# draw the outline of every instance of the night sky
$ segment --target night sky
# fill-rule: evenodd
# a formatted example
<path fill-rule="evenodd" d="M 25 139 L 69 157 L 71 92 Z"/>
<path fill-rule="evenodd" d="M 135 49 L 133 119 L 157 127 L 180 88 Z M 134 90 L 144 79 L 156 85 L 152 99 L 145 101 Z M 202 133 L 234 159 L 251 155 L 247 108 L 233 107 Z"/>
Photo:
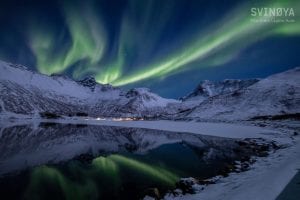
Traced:
<path fill-rule="evenodd" d="M 44 74 L 64 74 L 75 79 L 80 79 L 90 75 L 94 76 L 99 83 L 107 83 L 127 89 L 134 87 L 149 87 L 153 91 L 165 97 L 177 98 L 185 95 L 196 87 L 202 79 L 221 80 L 227 78 L 243 78 L 263 77 L 295 67 L 300 65 L 300 0 L 247 1 L 235 0 L 106 0 L 95 1 L 83 0 L 62 1 L 58 0 L 38 1 L 11 0 L 6 2 L 2 0 L 0 8 L 0 59 L 9 62 L 23 64 Z M 269 20 L 270 16 L 251 16 L 251 8 L 276 7 L 293 8 L 295 16 L 284 16 L 280 18 L 287 21 L 276 22 L 272 21 L 264 22 L 258 21 L 262 19 Z"/>

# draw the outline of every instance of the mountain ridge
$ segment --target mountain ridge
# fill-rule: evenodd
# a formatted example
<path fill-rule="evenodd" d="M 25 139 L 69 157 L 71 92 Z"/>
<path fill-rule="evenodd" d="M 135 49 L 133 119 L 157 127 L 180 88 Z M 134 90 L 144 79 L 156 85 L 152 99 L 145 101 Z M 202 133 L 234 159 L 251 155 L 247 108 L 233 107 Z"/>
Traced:
<path fill-rule="evenodd" d="M 1 112 L 31 115 L 41 112 L 52 112 L 61 115 L 68 115 L 80 112 L 85 112 L 89 115 L 94 116 L 125 116 L 132 115 L 129 109 L 126 109 L 138 96 L 132 97 L 125 95 L 129 92 L 124 91 L 119 88 L 108 85 L 103 85 L 95 82 L 94 78 L 89 77 L 80 81 L 75 81 L 62 76 L 49 76 L 40 74 L 26 69 L 18 67 L 20 65 L 15 65 L 3 62 L 0 62 L 0 83 L 1 97 L 0 102 L 1 108 Z M 144 95 L 154 97 L 149 99 L 141 98 L 140 102 L 141 106 L 137 105 L 140 109 L 137 115 L 140 116 L 154 109 L 158 110 L 166 104 L 160 105 L 162 100 L 166 103 L 175 101 L 173 100 L 165 99 L 148 91 L 144 91 L 140 96 Z"/>
<path fill-rule="evenodd" d="M 300 67 L 280 73 L 272 75 L 264 79 L 248 79 L 244 80 L 234 79 L 229 79 L 214 82 L 206 80 L 201 82 L 194 90 L 179 101 L 172 99 L 166 99 L 152 92 L 147 88 L 135 88 L 125 91 L 120 88 L 109 85 L 98 84 L 93 77 L 87 77 L 79 81 L 75 81 L 67 77 L 61 76 L 48 76 L 29 70 L 24 66 L 7 63 L 0 61 L 0 89 L 1 93 L 0 102 L 0 115 L 4 116 L 13 114 L 30 115 L 38 116 L 41 112 L 47 112 L 65 116 L 76 116 L 79 112 L 85 116 L 98 117 L 139 117 L 157 119 L 196 119 L 223 120 L 227 121 L 236 120 L 244 120 L 262 116 L 267 116 L 300 113 L 300 84 L 299 80 L 300 74 Z"/>
<path fill-rule="evenodd" d="M 261 116 L 268 116 L 295 114 L 300 113 L 300 78 L 300 67 L 296 67 L 296 68 L 280 73 L 272 75 L 253 84 L 248 87 L 230 93 L 217 95 L 209 98 L 193 108 L 193 110 L 182 115 L 188 118 L 192 118 L 215 119 L 226 120 L 229 118 L 232 120 L 241 120 L 250 119 Z"/>

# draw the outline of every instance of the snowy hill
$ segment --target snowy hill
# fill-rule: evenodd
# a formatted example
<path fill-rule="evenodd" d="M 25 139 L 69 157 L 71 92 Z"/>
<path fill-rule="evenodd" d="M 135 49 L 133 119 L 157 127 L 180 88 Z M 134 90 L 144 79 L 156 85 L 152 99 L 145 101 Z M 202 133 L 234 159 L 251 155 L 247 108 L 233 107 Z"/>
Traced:
<path fill-rule="evenodd" d="M 204 101 L 198 106 L 184 115 L 185 117 L 190 118 L 216 119 L 225 120 L 231 120 L 248 119 L 259 116 L 268 116 L 292 114 L 300 113 L 300 67 L 288 71 L 270 76 L 248 87 L 237 90 L 227 94 L 222 94 L 211 97 Z"/>
<path fill-rule="evenodd" d="M 202 102 L 210 97 L 217 96 L 215 95 L 220 95 L 230 93 L 250 86 L 259 81 L 259 79 L 248 79 L 244 80 L 234 79 L 226 79 L 222 81 L 215 81 L 217 82 L 207 80 L 201 81 L 194 91 L 189 94 L 181 99 L 184 103 L 184 104 L 192 106 L 198 105 Z"/>
<path fill-rule="evenodd" d="M 169 111 L 167 105 L 175 103 L 175 104 L 180 103 L 176 100 L 166 99 L 159 96 L 155 94 L 150 92 L 151 91 L 147 88 L 137 88 L 129 90 L 126 94 L 126 97 L 130 99 L 121 109 L 125 110 L 124 113 L 128 112 L 133 111 L 135 115 L 142 115 L 141 111 L 145 111 L 146 110 L 148 112 L 144 112 L 144 115 L 149 116 L 155 116 L 159 114 L 164 113 Z"/>
<path fill-rule="evenodd" d="M 23 66 L 0 62 L 0 89 L 1 93 L 0 102 L 0 111 L 2 115 L 9 114 L 18 114 L 33 115 L 42 112 L 48 112 L 65 115 L 71 115 L 75 113 L 83 112 L 93 116 L 126 116 L 134 114 L 142 115 L 150 112 L 155 109 L 157 112 L 171 102 L 175 101 L 162 98 L 154 94 L 147 90 L 136 89 L 128 92 L 123 91 L 110 85 L 97 84 L 92 76 L 77 82 L 64 76 L 57 75 L 47 76 L 29 70 Z"/>

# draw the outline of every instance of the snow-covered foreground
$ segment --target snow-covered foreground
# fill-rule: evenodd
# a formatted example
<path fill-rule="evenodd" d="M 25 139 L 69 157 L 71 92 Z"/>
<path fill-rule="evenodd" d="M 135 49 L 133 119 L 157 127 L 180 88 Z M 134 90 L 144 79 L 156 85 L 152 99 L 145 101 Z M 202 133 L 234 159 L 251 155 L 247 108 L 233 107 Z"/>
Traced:
<path fill-rule="evenodd" d="M 280 149 L 266 157 L 258 158 L 256 162 L 251 166 L 249 171 L 238 173 L 232 173 L 226 178 L 222 178 L 215 184 L 209 185 L 202 190 L 202 186 L 198 187 L 199 191 L 195 194 L 188 194 L 180 196 L 166 196 L 165 199 L 173 199 L 184 200 L 188 199 L 195 200 L 240 200 L 244 199 L 259 200 L 272 200 L 276 198 L 297 172 L 300 168 L 300 136 L 296 137 L 292 140 L 286 133 L 282 133 L 271 129 L 254 126 L 219 123 L 187 122 L 161 121 L 129 121 L 124 122 L 102 121 L 89 121 L 89 123 L 95 123 L 103 125 L 133 127 L 156 129 L 179 132 L 187 132 L 224 137 L 237 138 L 263 138 L 275 141 L 282 144 L 292 144 L 285 149 Z"/>
<path fill-rule="evenodd" d="M 298 137 L 294 142 L 296 143 L 292 146 L 284 149 L 279 150 L 275 153 L 270 155 L 270 156 L 258 159 L 251 167 L 249 171 L 238 173 L 231 173 L 227 178 L 222 178 L 215 184 L 209 185 L 194 195 L 189 194 L 182 196 L 168 196 L 164 199 L 187 200 L 185 199 L 194 200 L 233 200 L 249 199 L 254 200 L 274 200 L 281 192 L 289 182 L 296 174 L 300 167 L 300 138 Z"/>

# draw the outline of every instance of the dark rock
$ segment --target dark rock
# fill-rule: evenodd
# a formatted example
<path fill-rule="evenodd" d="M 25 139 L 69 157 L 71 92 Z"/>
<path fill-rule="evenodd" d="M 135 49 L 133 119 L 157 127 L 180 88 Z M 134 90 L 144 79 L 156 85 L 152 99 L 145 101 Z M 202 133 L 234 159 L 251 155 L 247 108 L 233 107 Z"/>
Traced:
<path fill-rule="evenodd" d="M 145 189 L 144 196 L 148 196 L 152 197 L 156 200 L 162 199 L 161 198 L 161 196 L 159 191 L 158 188 L 148 188 L 146 191 Z"/>
<path fill-rule="evenodd" d="M 56 119 L 61 118 L 61 116 L 55 113 L 47 112 L 41 112 L 39 113 L 42 118 L 52 119 Z"/>
<path fill-rule="evenodd" d="M 89 87 L 93 92 L 97 83 L 94 77 L 90 76 L 88 77 L 87 77 L 77 82 L 80 84 L 84 86 L 85 87 Z"/>
<path fill-rule="evenodd" d="M 176 188 L 180 189 L 182 192 L 182 194 L 187 194 L 185 193 L 194 194 L 195 192 L 195 191 L 193 187 L 193 185 L 197 184 L 199 182 L 196 179 L 192 178 L 185 178 L 187 179 L 182 179 L 176 183 Z"/>
<path fill-rule="evenodd" d="M 76 116 L 83 117 L 87 117 L 88 115 L 88 114 L 83 112 L 80 112 L 76 113 Z"/>

